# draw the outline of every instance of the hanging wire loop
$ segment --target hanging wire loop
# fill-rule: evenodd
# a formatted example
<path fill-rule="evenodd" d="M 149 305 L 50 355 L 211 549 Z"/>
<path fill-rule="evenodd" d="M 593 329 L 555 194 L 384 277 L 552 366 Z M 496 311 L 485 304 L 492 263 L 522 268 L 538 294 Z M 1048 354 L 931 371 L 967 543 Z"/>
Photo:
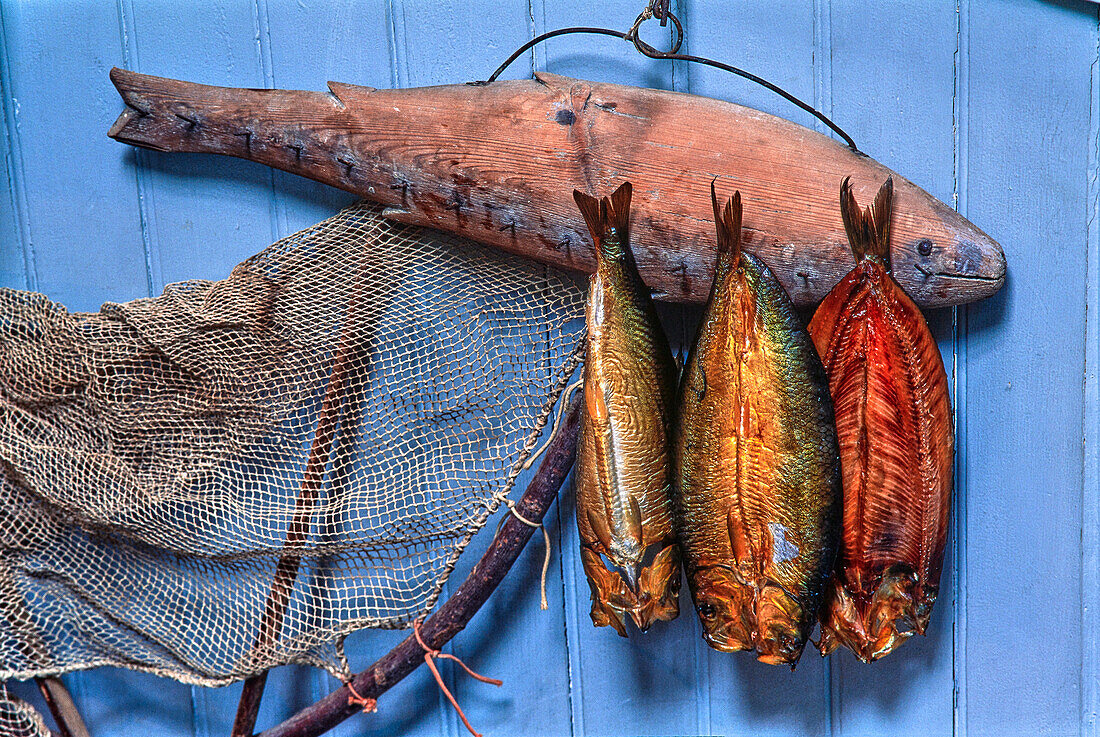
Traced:
<path fill-rule="evenodd" d="M 853 139 L 839 126 L 823 113 L 782 88 L 748 71 L 709 58 L 679 53 L 684 37 L 684 30 L 681 21 L 669 9 L 669 0 L 652 0 L 626 33 L 611 29 L 592 27 L 569 27 L 543 33 L 522 45 L 495 70 L 487 80 L 468 83 L 474 85 L 487 85 L 493 82 L 514 62 L 523 54 L 538 44 L 555 37 L 572 34 L 606 35 L 628 41 L 643 55 L 655 59 L 703 64 L 742 77 L 775 93 L 819 120 L 842 139 L 854 153 L 861 153 Z M 671 19 L 673 26 L 672 39 L 669 51 L 660 51 L 640 38 L 639 31 L 642 23 L 652 18 L 659 20 L 662 27 Z"/>

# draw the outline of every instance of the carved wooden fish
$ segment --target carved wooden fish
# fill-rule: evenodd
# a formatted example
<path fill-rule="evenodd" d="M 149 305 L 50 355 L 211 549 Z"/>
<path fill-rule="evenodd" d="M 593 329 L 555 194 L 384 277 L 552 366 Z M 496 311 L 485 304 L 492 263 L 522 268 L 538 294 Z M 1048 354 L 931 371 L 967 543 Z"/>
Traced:
<path fill-rule="evenodd" d="M 711 293 L 683 376 L 673 454 L 675 521 L 695 606 L 703 625 L 705 640 L 718 651 L 757 650 L 760 661 L 795 665 L 817 618 L 819 600 L 835 560 L 840 517 L 840 470 L 836 434 L 826 374 L 810 339 L 785 291 L 763 262 L 741 248 L 742 214 L 739 193 L 721 211 L 712 184 L 712 199 L 718 232 L 718 264 Z"/>
<path fill-rule="evenodd" d="M 841 213 L 858 265 L 830 293 L 815 313 L 809 329 L 828 373 L 835 407 L 843 470 L 843 533 L 835 578 L 828 591 L 822 614 L 821 650 L 825 655 L 843 643 L 865 662 L 885 656 L 915 632 L 924 634 L 938 590 L 949 521 L 953 458 L 953 425 L 947 378 L 937 345 L 920 311 L 890 275 L 890 240 L 893 182 L 884 183 L 871 209 L 861 212 L 846 178 L 841 189 Z"/>
<path fill-rule="evenodd" d="M 861 181 L 882 181 L 892 172 L 871 159 L 809 129 L 764 113 L 701 96 L 581 81 L 539 72 L 535 79 L 384 91 L 331 82 L 329 92 L 235 89 L 199 85 L 113 69 L 110 76 L 128 106 L 108 133 L 119 141 L 163 151 L 207 152 L 239 156 L 327 183 L 388 206 L 388 218 L 444 230 L 555 265 L 592 272 L 597 262 L 568 195 L 570 188 L 600 192 L 625 179 L 634 183 L 634 249 L 641 275 L 660 300 L 704 302 L 708 295 L 715 255 L 706 202 L 706 181 L 718 175 L 743 192 L 754 220 L 743 236 L 753 253 L 769 266 L 797 304 L 814 305 L 852 268 L 851 254 L 835 212 L 835 184 L 849 173 Z M 900 216 L 895 224 L 894 275 L 920 305 L 931 307 L 974 301 L 993 294 L 1003 283 L 1006 263 L 999 245 L 943 203 L 894 174 Z"/>
<path fill-rule="evenodd" d="M 656 621 L 673 619 L 679 614 L 680 558 L 672 529 L 669 439 L 676 392 L 677 369 L 648 290 L 639 276 L 629 243 L 630 183 L 625 183 L 609 198 L 600 200 L 575 190 L 574 196 L 594 239 L 598 266 L 591 279 L 587 305 L 587 348 L 584 372 L 584 408 L 575 471 L 578 526 L 582 542 L 582 563 L 592 591 L 592 621 L 598 626 L 610 625 L 626 637 L 625 616 L 629 616 L 642 631 Z"/>

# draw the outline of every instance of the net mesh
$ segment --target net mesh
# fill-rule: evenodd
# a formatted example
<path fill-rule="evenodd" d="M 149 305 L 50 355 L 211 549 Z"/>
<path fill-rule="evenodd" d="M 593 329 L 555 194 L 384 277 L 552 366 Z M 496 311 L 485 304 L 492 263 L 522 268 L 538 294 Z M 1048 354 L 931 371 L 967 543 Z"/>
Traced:
<path fill-rule="evenodd" d="M 202 685 L 220 685 L 289 662 L 313 664 L 347 676 L 340 645 L 345 634 L 362 627 L 405 627 L 432 607 L 459 553 L 509 490 L 576 361 L 583 328 L 583 289 L 566 274 L 442 234 L 392 224 L 372 205 L 361 203 L 314 227 L 282 240 L 237 266 L 224 282 L 192 281 L 169 285 L 159 297 L 106 305 L 97 313 L 71 313 L 39 294 L 0 289 L 0 677 L 27 678 L 106 664 L 141 669 Z"/>
<path fill-rule="evenodd" d="M 42 716 L 31 706 L 10 692 L 0 683 L 0 736 L 7 737 L 50 737 L 51 734 Z"/>

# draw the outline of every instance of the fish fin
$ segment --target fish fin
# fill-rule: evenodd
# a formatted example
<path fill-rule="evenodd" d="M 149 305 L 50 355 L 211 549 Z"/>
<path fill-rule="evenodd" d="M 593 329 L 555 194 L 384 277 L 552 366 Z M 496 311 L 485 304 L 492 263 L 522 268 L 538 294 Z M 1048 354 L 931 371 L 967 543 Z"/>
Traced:
<path fill-rule="evenodd" d="M 626 622 L 626 612 L 636 609 L 636 601 L 631 593 L 626 590 L 620 577 L 607 569 L 600 555 L 586 546 L 581 546 L 581 560 L 590 588 L 592 605 L 590 614 L 594 627 L 612 626 L 621 637 L 627 637 Z"/>
<path fill-rule="evenodd" d="M 739 569 L 743 564 L 750 565 L 753 559 L 750 542 L 742 520 L 738 517 L 735 509 L 731 508 L 727 515 L 727 526 L 731 547 L 735 562 Z"/>
<path fill-rule="evenodd" d="M 740 192 L 736 190 L 732 198 L 726 201 L 724 208 L 720 208 L 714 180 L 711 185 L 712 200 L 717 234 L 718 256 L 719 260 L 727 262 L 730 266 L 736 266 L 740 259 L 742 222 L 742 208 Z"/>
<path fill-rule="evenodd" d="M 872 207 L 872 211 L 880 257 L 882 257 L 888 269 L 890 265 L 889 246 L 890 226 L 892 215 L 893 183 L 891 175 L 880 188 L 876 196 Z"/>
<path fill-rule="evenodd" d="M 603 553 L 610 553 L 612 541 L 610 529 L 605 519 L 590 508 L 586 510 L 588 522 L 599 543 L 603 548 Z"/>
<path fill-rule="evenodd" d="M 593 238 L 597 259 L 604 258 L 618 260 L 624 257 L 632 261 L 632 256 L 629 245 L 629 220 L 632 185 L 626 181 L 609 197 L 599 199 L 574 189 L 574 199 Z"/>
<path fill-rule="evenodd" d="M 596 244 L 596 251 L 599 252 L 599 244 L 603 238 L 606 207 L 599 199 L 574 188 L 573 197 Z"/>
<path fill-rule="evenodd" d="M 892 214 L 892 202 L 893 188 L 892 177 L 887 179 L 878 192 L 872 206 L 861 210 L 852 192 L 850 177 L 845 177 L 841 186 L 841 213 L 849 243 L 857 262 L 869 257 L 877 257 L 888 270 L 890 265 L 889 246 L 890 222 Z"/>
<path fill-rule="evenodd" d="M 618 231 L 619 239 L 622 244 L 628 244 L 630 206 L 632 195 L 632 186 L 630 182 L 625 182 L 614 191 L 610 198 L 605 198 L 604 202 L 607 208 L 606 212 L 607 218 L 605 222 L 605 227 L 610 227 Z"/>
<path fill-rule="evenodd" d="M 679 549 L 675 542 L 670 542 L 657 553 L 649 567 L 643 569 L 639 581 L 638 607 L 631 615 L 638 629 L 645 632 L 655 621 L 671 621 L 679 615 L 679 605 L 678 596 L 681 582 Z"/>

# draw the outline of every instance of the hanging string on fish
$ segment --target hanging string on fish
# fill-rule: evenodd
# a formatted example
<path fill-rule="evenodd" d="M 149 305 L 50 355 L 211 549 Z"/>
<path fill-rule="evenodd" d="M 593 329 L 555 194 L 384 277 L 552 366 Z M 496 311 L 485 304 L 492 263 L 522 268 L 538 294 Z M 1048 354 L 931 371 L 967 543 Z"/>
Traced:
<path fill-rule="evenodd" d="M 679 53 L 685 34 L 682 22 L 669 8 L 669 0 L 651 0 L 626 32 L 597 27 L 568 27 L 546 32 L 526 42 L 515 51 L 485 80 L 467 83 L 473 85 L 487 85 L 492 83 L 514 62 L 522 55 L 535 46 L 554 37 L 573 34 L 601 35 L 614 37 L 630 42 L 638 52 L 647 57 L 654 59 L 702 64 L 742 77 L 771 91 L 818 119 L 841 138 L 853 152 L 860 152 L 853 138 L 827 116 L 791 93 L 771 82 L 750 72 L 719 61 L 699 56 Z M 657 19 L 662 27 L 667 27 L 667 21 L 672 20 L 671 43 L 669 51 L 661 51 L 641 39 L 639 31 L 642 23 L 650 19 Z"/>

